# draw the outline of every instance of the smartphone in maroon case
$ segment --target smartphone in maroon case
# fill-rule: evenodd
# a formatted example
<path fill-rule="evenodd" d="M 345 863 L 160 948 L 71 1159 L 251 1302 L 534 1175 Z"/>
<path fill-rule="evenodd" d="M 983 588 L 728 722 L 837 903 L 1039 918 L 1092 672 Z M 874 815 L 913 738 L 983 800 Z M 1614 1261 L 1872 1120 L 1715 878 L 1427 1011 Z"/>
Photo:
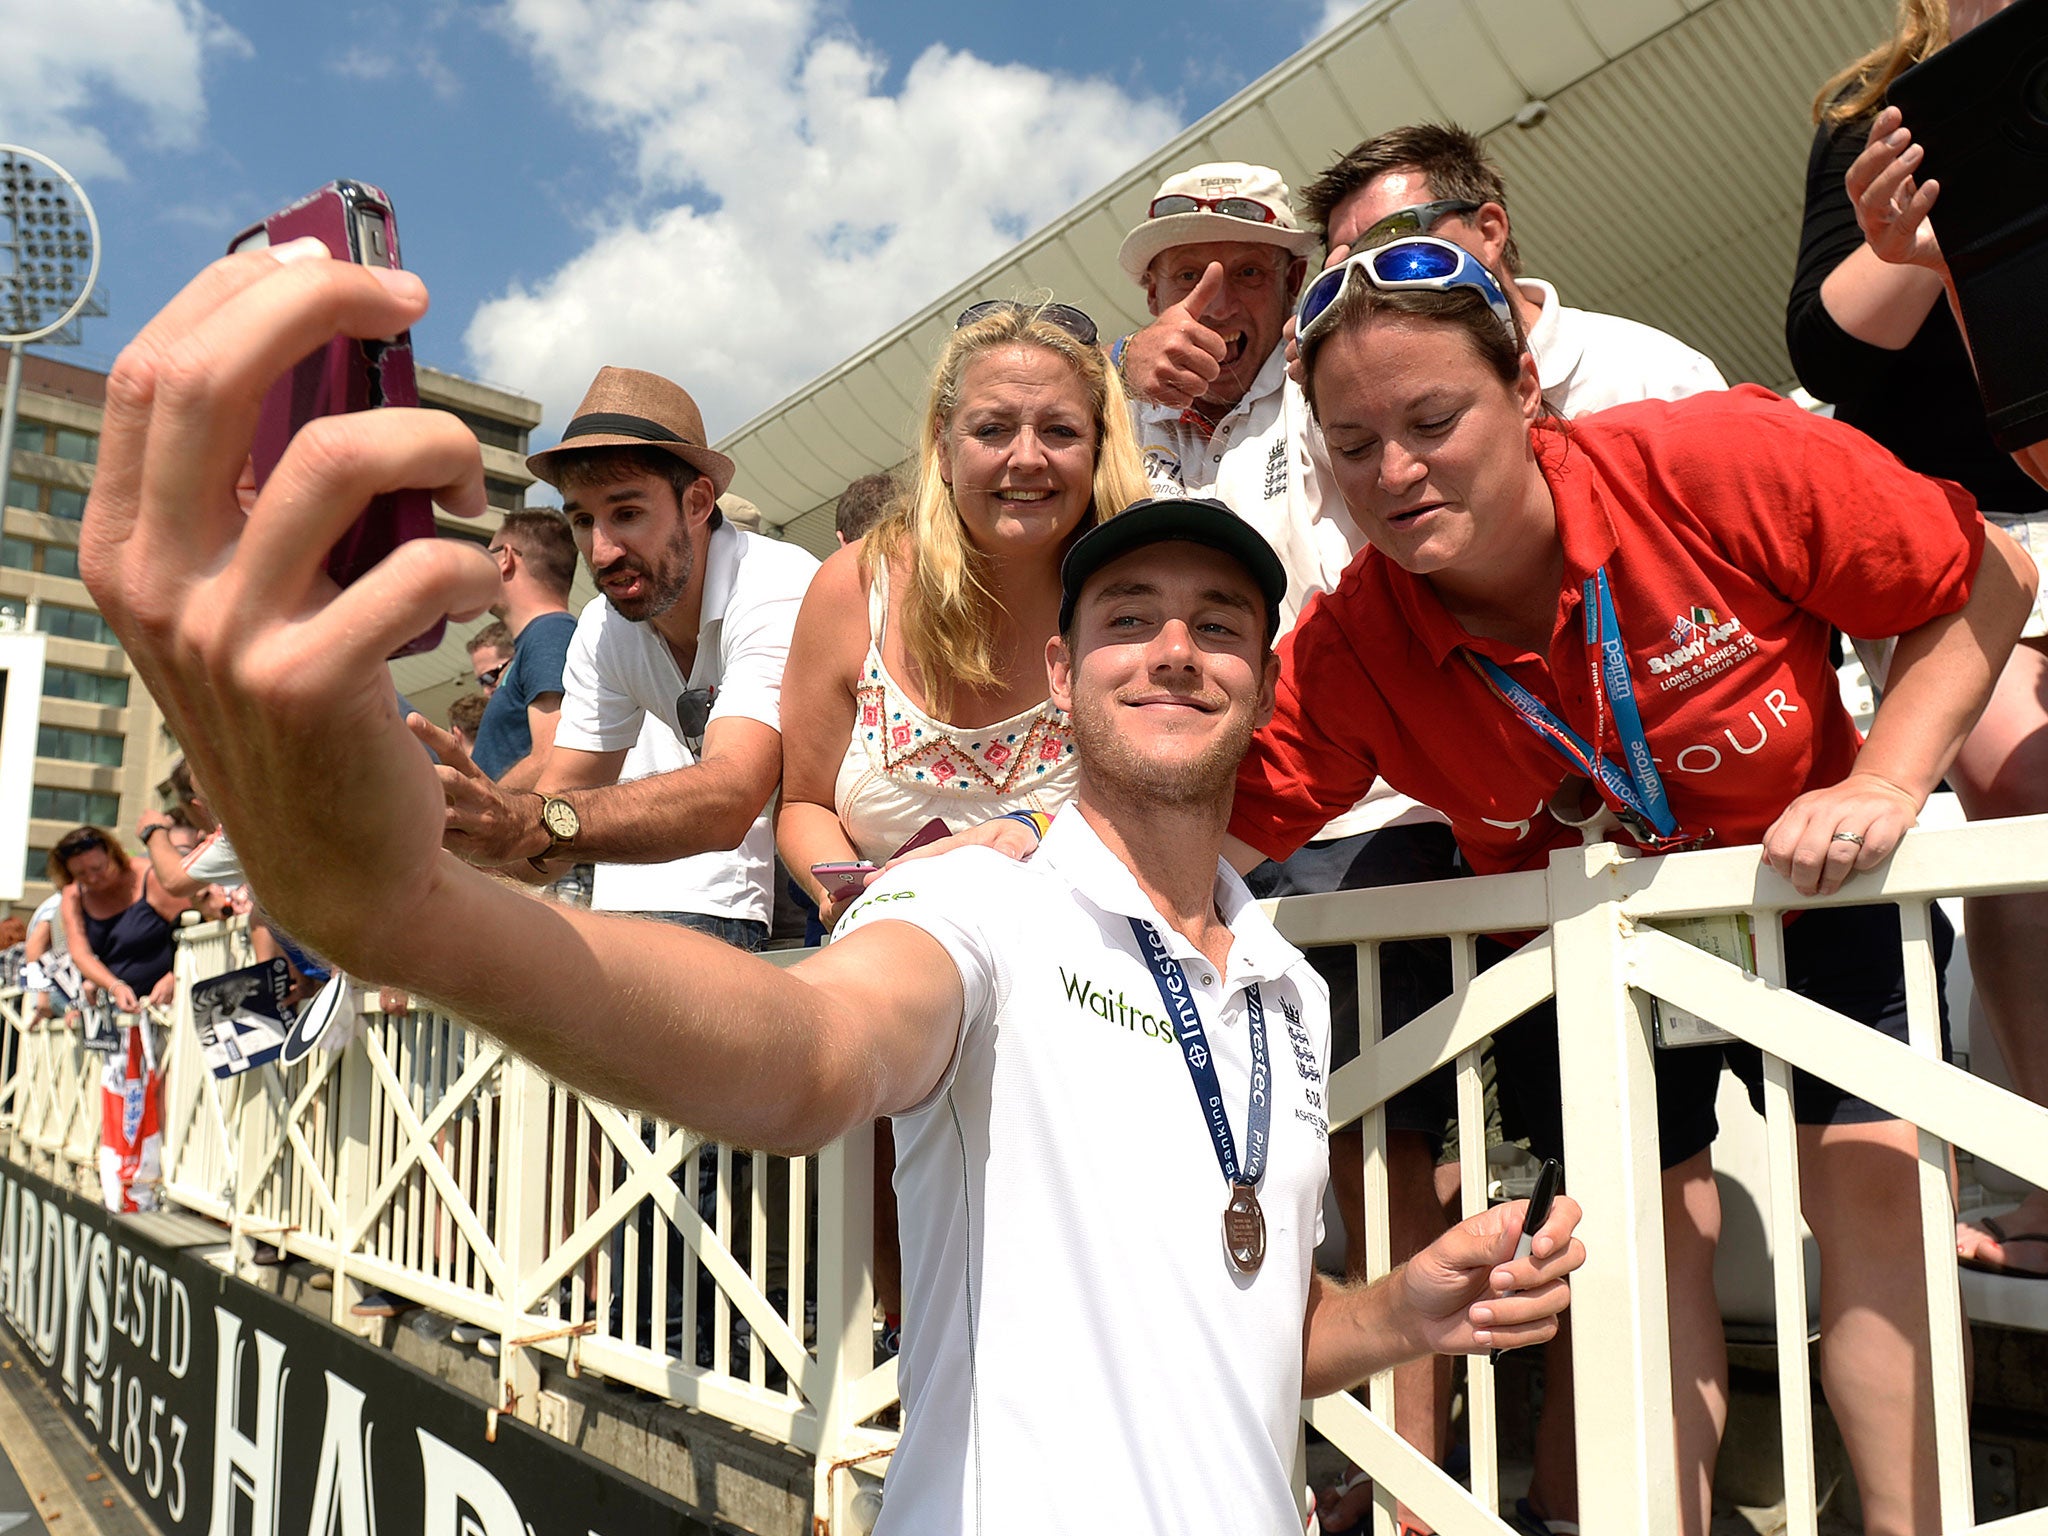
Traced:
<path fill-rule="evenodd" d="M 334 338 L 273 385 L 263 403 L 252 451 L 256 485 L 263 486 L 298 429 L 315 418 L 387 406 L 415 407 L 419 401 L 409 330 L 387 339 Z M 229 245 L 230 252 L 285 243 L 308 236 L 321 239 L 335 259 L 391 268 L 400 267 L 397 229 L 390 201 L 379 188 L 353 180 L 336 180 L 241 232 Z M 405 490 L 378 495 L 328 553 L 325 569 L 338 586 L 351 585 L 405 540 L 436 536 L 431 497 L 425 490 Z M 442 637 L 444 622 L 440 621 L 392 654 L 399 657 L 433 649 Z"/>

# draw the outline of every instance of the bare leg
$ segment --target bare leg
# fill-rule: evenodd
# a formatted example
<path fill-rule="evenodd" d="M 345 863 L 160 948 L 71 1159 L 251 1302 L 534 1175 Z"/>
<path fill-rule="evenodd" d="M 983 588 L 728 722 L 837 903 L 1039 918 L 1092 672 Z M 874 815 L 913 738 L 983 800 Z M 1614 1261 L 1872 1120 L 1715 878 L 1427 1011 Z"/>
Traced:
<path fill-rule="evenodd" d="M 1713 1258 L 1720 1231 L 1720 1205 L 1708 1153 L 1704 1151 L 1662 1174 L 1670 1335 L 1681 1515 L 1686 1536 L 1704 1536 L 1709 1524 L 1714 1468 L 1727 1415 L 1727 1368 L 1725 1342 L 1713 1282 Z M 1578 1515 L 1573 1379 L 1567 1328 L 1545 1346 L 1546 1391 L 1536 1438 L 1529 1503 L 1544 1518 L 1577 1522 Z"/>
<path fill-rule="evenodd" d="M 1904 1121 L 1799 1128 L 1802 1208 L 1821 1250 L 1821 1381 L 1842 1433 L 1860 1491 L 1867 1536 L 1896 1536 L 1938 1529 L 1938 1513 L 1926 1304 L 1915 1183 L 1916 1131 Z"/>
<path fill-rule="evenodd" d="M 2048 1103 L 2048 917 L 2048 892 L 2027 892 L 1965 901 L 1965 932 L 1976 990 L 2016 1091 L 2037 1103 Z M 1949 776 L 1967 815 L 1974 820 L 2048 812 L 2048 649 L 2048 641 L 2031 640 L 2016 647 L 1976 728 L 1967 740 Z M 2048 1243 L 2011 1244 L 2009 1250 L 1975 1228 L 1963 1227 L 1957 1237 L 1961 1254 L 2030 1269 L 2048 1270 Z M 2048 1192 L 2035 1191 L 2004 1226 L 2008 1233 L 2048 1232 Z"/>

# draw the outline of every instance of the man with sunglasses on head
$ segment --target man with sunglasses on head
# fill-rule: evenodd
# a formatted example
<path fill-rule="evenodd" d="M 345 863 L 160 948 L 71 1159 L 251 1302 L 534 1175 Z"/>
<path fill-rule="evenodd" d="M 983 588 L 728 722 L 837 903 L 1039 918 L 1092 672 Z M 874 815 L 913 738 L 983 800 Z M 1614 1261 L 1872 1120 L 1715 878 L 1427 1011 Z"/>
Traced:
<path fill-rule="evenodd" d="M 1486 265 L 1507 295 L 1536 360 L 1545 403 L 1565 418 L 1644 399 L 1673 399 L 1728 387 L 1713 361 L 1680 340 L 1632 319 L 1564 306 L 1554 285 L 1521 275 L 1521 256 L 1513 237 L 1503 181 L 1476 136 L 1453 124 L 1428 124 L 1399 127 L 1362 142 L 1303 188 L 1303 217 L 1326 232 L 1330 266 L 1351 253 L 1409 234 L 1434 235 L 1465 247 Z M 1320 435 L 1311 440 L 1320 456 Z"/>
<path fill-rule="evenodd" d="M 448 807 L 445 846 L 471 863 L 552 878 L 576 863 L 665 865 L 660 915 L 752 950 L 765 944 L 772 907 L 773 834 L 766 811 L 781 777 L 780 691 L 795 616 L 818 562 L 802 548 L 741 530 L 719 508 L 735 466 L 707 445 L 701 413 L 685 389 L 651 373 L 609 366 L 600 371 L 557 445 L 528 457 L 528 469 L 560 491 L 568 528 L 602 595 L 584 608 L 567 648 L 559 719 L 545 766 L 529 790 L 494 784 L 452 753 L 442 734 L 422 721 L 413 727 L 451 763 L 440 772 Z M 634 893 L 630 905 L 645 910 L 646 893 Z"/>
<path fill-rule="evenodd" d="M 562 705 L 564 666 L 576 622 L 567 605 L 576 567 L 577 548 L 565 518 L 554 509 L 528 508 L 508 512 L 487 546 L 499 567 L 502 595 L 490 610 L 511 637 L 511 653 L 488 670 L 476 652 L 477 678 L 488 697 L 470 756 L 477 766 L 509 790 L 531 788 L 540 778 L 552 747 Z"/>

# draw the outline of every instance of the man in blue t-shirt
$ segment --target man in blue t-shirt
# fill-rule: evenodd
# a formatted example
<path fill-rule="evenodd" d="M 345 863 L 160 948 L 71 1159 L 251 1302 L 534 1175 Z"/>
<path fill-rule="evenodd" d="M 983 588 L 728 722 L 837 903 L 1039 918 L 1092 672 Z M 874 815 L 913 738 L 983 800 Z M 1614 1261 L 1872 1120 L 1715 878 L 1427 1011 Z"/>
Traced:
<path fill-rule="evenodd" d="M 510 789 L 529 788 L 538 779 L 552 747 L 562 700 L 564 665 L 577 622 L 566 606 L 578 557 L 567 521 L 554 509 L 527 508 L 507 513 L 488 550 L 498 562 L 503 594 L 491 610 L 513 634 L 513 657 L 501 672 L 478 728 L 472 758 L 481 770 Z"/>

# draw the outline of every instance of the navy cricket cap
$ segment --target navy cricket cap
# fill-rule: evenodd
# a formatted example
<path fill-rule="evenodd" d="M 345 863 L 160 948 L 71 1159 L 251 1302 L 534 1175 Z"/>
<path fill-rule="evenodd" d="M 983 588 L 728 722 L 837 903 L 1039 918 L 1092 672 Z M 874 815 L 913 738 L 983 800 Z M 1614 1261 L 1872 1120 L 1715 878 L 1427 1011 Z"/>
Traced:
<path fill-rule="evenodd" d="M 1143 498 L 1086 532 L 1068 551 L 1061 568 L 1062 593 L 1058 627 L 1063 635 L 1069 628 L 1082 587 L 1095 573 L 1126 555 L 1157 543 L 1185 541 L 1215 549 L 1236 559 L 1256 581 L 1267 603 L 1266 638 L 1269 645 L 1278 631 L 1281 603 L 1287 590 L 1287 573 L 1279 558 L 1262 535 L 1218 500 L 1202 498 Z"/>

